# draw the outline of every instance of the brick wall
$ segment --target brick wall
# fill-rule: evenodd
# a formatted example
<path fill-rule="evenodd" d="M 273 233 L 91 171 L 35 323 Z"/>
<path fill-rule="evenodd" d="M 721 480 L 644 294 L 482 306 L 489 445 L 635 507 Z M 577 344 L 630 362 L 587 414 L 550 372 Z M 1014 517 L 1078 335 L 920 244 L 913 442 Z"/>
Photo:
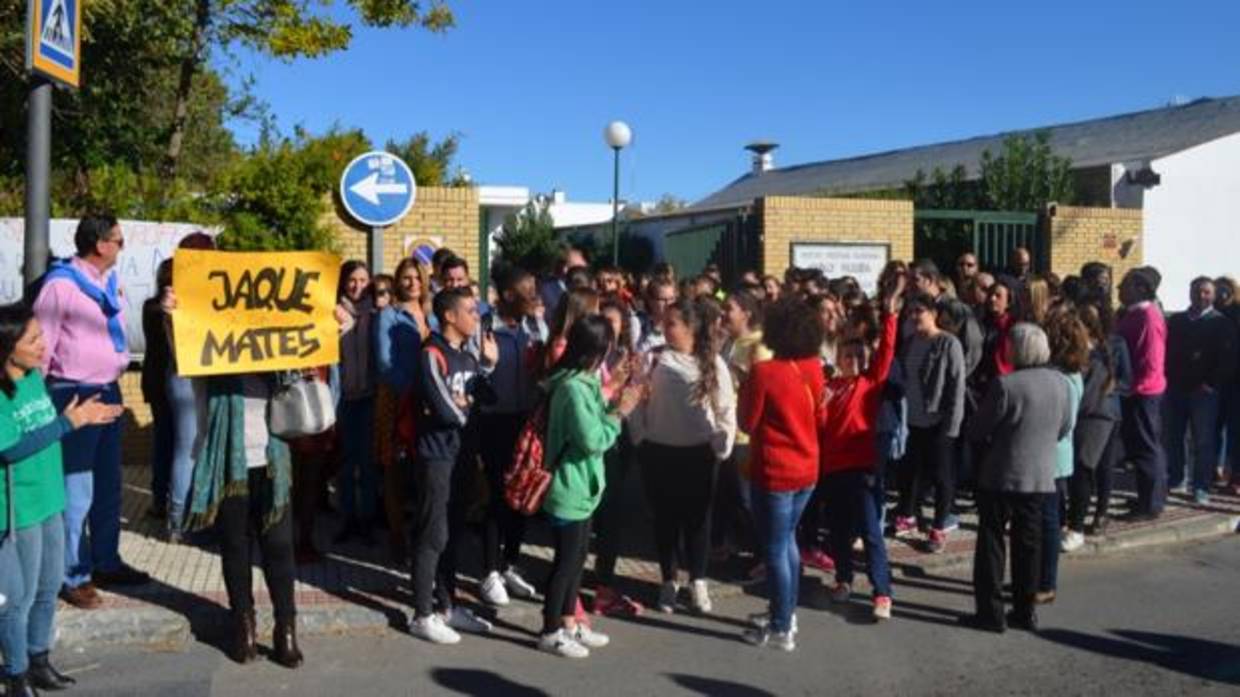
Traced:
<path fill-rule="evenodd" d="M 444 244 L 466 259 L 474 276 L 478 276 L 480 215 L 478 192 L 476 188 L 445 188 L 419 187 L 414 207 L 403 219 L 384 230 L 384 255 L 382 271 L 392 273 L 403 256 L 403 244 L 407 236 L 418 238 L 442 238 Z M 368 259 L 369 230 L 354 223 L 334 201 L 334 212 L 327 222 L 334 229 L 341 244 L 341 252 L 345 259 Z"/>
<path fill-rule="evenodd" d="M 141 389 L 141 373 L 135 369 L 124 373 L 119 382 L 126 412 L 122 419 L 122 440 L 121 447 L 123 464 L 147 466 L 150 461 L 153 436 L 153 428 L 150 408 L 143 400 Z"/>
<path fill-rule="evenodd" d="M 794 242 L 831 241 L 840 242 L 885 242 L 891 245 L 891 258 L 911 260 L 913 255 L 913 204 L 907 201 L 794 197 L 765 197 L 756 201 L 756 212 L 759 217 L 762 235 L 762 273 L 780 276 L 790 263 L 790 245 Z"/>
<path fill-rule="evenodd" d="M 1048 239 L 1051 271 L 1061 276 L 1078 274 L 1082 265 L 1090 261 L 1101 261 L 1111 266 L 1116 284 L 1128 270 L 1142 264 L 1143 252 L 1143 216 L 1141 210 L 1127 209 L 1053 206 L 1048 209 L 1046 218 L 1049 229 Z"/>

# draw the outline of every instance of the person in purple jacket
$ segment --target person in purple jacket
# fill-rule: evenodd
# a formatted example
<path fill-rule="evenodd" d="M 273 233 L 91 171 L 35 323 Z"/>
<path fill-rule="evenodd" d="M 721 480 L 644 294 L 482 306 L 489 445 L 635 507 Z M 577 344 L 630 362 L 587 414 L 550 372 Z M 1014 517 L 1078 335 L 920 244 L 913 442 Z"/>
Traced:
<path fill-rule="evenodd" d="M 1119 289 L 1120 300 L 1124 308 L 1115 330 L 1125 341 L 1130 352 L 1133 377 L 1131 392 L 1122 402 L 1122 437 L 1125 450 L 1137 473 L 1137 501 L 1126 518 L 1130 521 L 1149 521 L 1161 516 L 1167 497 L 1167 472 L 1161 439 L 1161 404 L 1166 387 L 1165 366 L 1167 326 L 1156 298 L 1161 276 L 1155 268 L 1146 266 L 1132 269 L 1124 276 Z"/>

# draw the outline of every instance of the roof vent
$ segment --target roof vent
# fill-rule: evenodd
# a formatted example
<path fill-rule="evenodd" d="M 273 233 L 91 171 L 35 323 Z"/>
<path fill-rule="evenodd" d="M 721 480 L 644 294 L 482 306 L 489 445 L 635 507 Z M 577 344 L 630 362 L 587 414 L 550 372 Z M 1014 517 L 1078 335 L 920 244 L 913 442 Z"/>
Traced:
<path fill-rule="evenodd" d="M 755 141 L 745 146 L 745 149 L 753 153 L 752 164 L 752 170 L 754 174 L 761 174 L 773 168 L 774 164 L 772 152 L 780 146 L 776 143 L 768 141 Z"/>

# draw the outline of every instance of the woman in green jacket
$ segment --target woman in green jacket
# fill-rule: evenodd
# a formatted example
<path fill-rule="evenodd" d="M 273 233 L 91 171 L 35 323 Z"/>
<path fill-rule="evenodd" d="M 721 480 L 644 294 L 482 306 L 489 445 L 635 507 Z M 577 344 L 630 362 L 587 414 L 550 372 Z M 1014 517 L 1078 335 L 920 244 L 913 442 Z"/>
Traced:
<path fill-rule="evenodd" d="M 553 477 L 541 510 L 551 522 L 555 549 L 555 557 L 544 606 L 544 628 L 539 643 L 540 649 L 565 657 L 582 658 L 589 655 L 589 649 L 607 645 L 608 637 L 575 620 L 575 609 L 590 536 L 590 521 L 601 500 L 605 484 L 604 455 L 621 433 L 621 419 L 632 411 L 641 395 L 637 390 L 629 390 L 622 396 L 618 409 L 612 409 L 601 393 L 599 367 L 615 339 L 610 324 L 600 316 L 592 315 L 575 322 L 569 333 L 566 350 L 554 366 L 548 384 L 550 399 L 544 457 Z"/>
<path fill-rule="evenodd" d="M 124 410 L 118 405 L 107 405 L 94 398 L 80 403 L 75 399 L 58 415 L 38 369 L 43 361 L 46 347 L 38 321 L 24 303 L 0 307 L 0 467 L 0 652 L 5 696 L 22 697 L 35 694 L 34 690 L 60 690 L 75 682 L 57 671 L 49 661 L 58 591 L 63 579 L 64 553 L 64 479 L 60 439 L 81 426 L 112 423 Z"/>

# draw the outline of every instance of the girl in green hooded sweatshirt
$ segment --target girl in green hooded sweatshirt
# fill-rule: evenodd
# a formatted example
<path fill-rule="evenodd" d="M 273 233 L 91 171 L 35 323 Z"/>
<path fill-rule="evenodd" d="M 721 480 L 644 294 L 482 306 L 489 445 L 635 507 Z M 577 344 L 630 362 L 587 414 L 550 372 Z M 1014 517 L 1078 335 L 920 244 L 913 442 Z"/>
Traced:
<path fill-rule="evenodd" d="M 551 522 L 556 554 L 544 604 L 544 627 L 538 648 L 567 658 L 587 657 L 590 649 L 607 645 L 608 637 L 575 620 L 575 609 L 588 548 L 591 519 L 605 491 L 604 455 L 621 433 L 621 419 L 629 414 L 642 396 L 638 389 L 626 390 L 615 408 L 603 397 L 598 369 L 615 339 L 609 322 L 593 314 L 576 321 L 569 332 L 566 350 L 553 368 L 547 387 L 550 398 L 544 456 L 553 477 L 542 509 Z"/>

